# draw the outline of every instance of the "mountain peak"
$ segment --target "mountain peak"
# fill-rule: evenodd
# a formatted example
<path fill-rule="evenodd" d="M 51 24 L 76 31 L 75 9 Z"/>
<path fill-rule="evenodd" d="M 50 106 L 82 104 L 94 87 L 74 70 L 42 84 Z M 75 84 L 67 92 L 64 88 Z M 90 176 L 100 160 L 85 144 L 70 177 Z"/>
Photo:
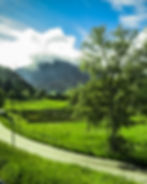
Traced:
<path fill-rule="evenodd" d="M 64 60 L 56 59 L 55 59 L 51 61 L 53 62 L 45 61 L 41 61 L 37 63 L 33 70 L 30 70 L 29 67 L 25 68 L 21 68 L 16 71 L 22 76 L 22 77 L 36 88 L 45 90 L 49 92 L 54 91 L 59 92 L 63 92 L 71 88 L 75 87 L 79 84 L 81 84 L 85 83 L 88 79 L 88 74 L 84 73 L 80 71 L 79 67 Z"/>

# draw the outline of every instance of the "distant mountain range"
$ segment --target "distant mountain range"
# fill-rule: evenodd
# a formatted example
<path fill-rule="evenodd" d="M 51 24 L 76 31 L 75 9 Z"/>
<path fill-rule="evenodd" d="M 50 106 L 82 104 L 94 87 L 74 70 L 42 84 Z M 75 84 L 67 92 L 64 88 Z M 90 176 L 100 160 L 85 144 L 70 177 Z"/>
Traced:
<path fill-rule="evenodd" d="M 12 71 L 12 70 L 5 67 L 0 66 L 0 89 L 1 87 L 8 96 L 11 95 L 15 95 L 17 96 L 18 94 L 20 97 L 23 92 L 29 93 L 32 93 L 34 91 L 33 87 L 29 84 L 20 76 L 14 71 Z"/>
<path fill-rule="evenodd" d="M 57 59 L 53 60 L 55 61 L 49 62 L 46 61 L 38 63 L 33 67 L 26 67 L 17 69 L 16 72 L 29 83 L 33 86 L 38 89 L 42 89 L 48 92 L 50 92 L 54 91 L 60 93 L 61 93 L 69 89 L 77 86 L 84 83 L 89 79 L 88 74 L 81 72 L 78 66 L 77 66 L 65 61 Z"/>

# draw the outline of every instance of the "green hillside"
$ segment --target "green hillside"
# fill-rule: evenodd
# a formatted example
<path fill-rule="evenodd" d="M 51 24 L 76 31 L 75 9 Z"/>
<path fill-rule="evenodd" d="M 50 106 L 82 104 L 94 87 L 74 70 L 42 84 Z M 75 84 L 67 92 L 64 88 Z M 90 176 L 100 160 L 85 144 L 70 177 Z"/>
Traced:
<path fill-rule="evenodd" d="M 7 68 L 0 66 L 0 87 L 5 93 L 7 97 L 17 98 L 21 99 L 19 98 L 24 98 L 26 96 L 30 96 L 34 91 L 33 87 L 29 84 L 17 74 L 13 71 L 8 68 Z"/>

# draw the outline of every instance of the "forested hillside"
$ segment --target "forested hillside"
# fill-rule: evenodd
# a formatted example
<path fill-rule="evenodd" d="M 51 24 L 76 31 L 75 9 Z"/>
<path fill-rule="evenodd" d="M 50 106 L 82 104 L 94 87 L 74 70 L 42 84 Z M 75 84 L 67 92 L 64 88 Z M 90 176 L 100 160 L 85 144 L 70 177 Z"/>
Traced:
<path fill-rule="evenodd" d="M 16 98 L 14 97 L 20 98 L 24 98 L 31 95 L 34 91 L 33 87 L 29 84 L 16 73 L 13 71 L 9 69 L 2 66 L 0 66 L 0 88 L 4 91 L 6 96 L 9 97 Z"/>

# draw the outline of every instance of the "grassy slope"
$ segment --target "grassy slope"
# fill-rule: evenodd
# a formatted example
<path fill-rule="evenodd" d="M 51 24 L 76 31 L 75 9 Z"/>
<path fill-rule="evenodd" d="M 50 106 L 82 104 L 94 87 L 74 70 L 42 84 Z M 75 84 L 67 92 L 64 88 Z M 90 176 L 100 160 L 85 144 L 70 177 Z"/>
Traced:
<path fill-rule="evenodd" d="M 27 154 L 23 152 L 18 150 L 14 150 L 13 148 L 6 145 L 2 143 L 0 143 L 0 178 L 5 182 L 11 184 L 28 184 L 26 183 L 33 184 L 79 184 L 115 184 L 113 183 L 122 184 L 134 184 L 134 182 L 130 182 L 122 178 L 116 177 L 101 173 L 94 172 L 90 170 L 71 165 L 66 165 L 50 161 L 47 161 L 36 156 Z"/>
<path fill-rule="evenodd" d="M 127 128 L 123 128 L 121 131 L 121 132 L 125 138 L 130 144 L 131 145 L 133 145 L 133 148 L 131 152 L 131 156 L 137 160 L 137 159 L 143 163 L 147 166 L 147 124 L 138 124 L 138 125 Z"/>
<path fill-rule="evenodd" d="M 43 100 L 38 100 L 22 101 L 15 101 L 17 100 L 13 101 L 7 100 L 5 105 L 5 109 L 8 110 L 12 109 L 15 110 L 33 110 L 54 109 L 54 108 L 56 109 L 60 109 L 68 106 L 68 101 L 62 100 L 57 100 L 45 99 L 41 99 Z"/>
<path fill-rule="evenodd" d="M 96 129 L 92 129 L 91 131 L 87 131 L 87 128 L 86 123 L 76 122 L 65 122 L 59 123 L 61 122 L 47 123 L 28 123 L 23 119 L 19 117 L 15 117 L 16 127 L 15 125 L 15 130 L 20 133 L 26 136 L 37 140 L 43 142 L 57 146 L 89 154 L 100 156 L 104 156 L 108 157 L 108 147 L 106 139 L 106 131 L 104 128 Z M 10 126 L 8 122 L 3 120 L 4 123 L 8 126 Z"/>
<path fill-rule="evenodd" d="M 116 158 L 123 159 L 127 159 L 131 161 L 130 157 L 134 162 L 147 165 L 147 124 L 140 125 L 136 125 L 129 128 L 123 128 L 121 132 L 128 142 L 132 147 L 128 158 L 123 158 L 124 155 L 118 155 L 110 152 L 108 145 L 108 130 L 104 127 L 93 128 L 89 131 L 87 131 L 86 123 L 78 122 L 62 122 L 46 123 L 40 122 L 33 124 L 27 123 L 25 120 L 17 118 L 16 121 L 16 131 L 24 135 L 42 142 L 48 143 L 53 145 L 80 152 L 97 156 Z M 48 108 L 61 108 L 67 106 L 68 102 L 66 101 L 45 100 L 41 100 L 41 101 L 16 103 L 17 108 L 24 109 L 24 108 L 37 110 L 39 108 L 45 109 Z"/>
<path fill-rule="evenodd" d="M 122 129 L 122 135 L 126 138 L 128 142 L 133 148 L 129 154 L 131 155 L 125 158 L 124 155 L 120 155 L 116 154 L 110 152 L 108 144 L 108 131 L 106 131 L 105 127 L 94 128 L 89 131 L 87 129 L 86 123 L 78 122 L 65 122 L 59 123 L 61 122 L 47 123 L 36 123 L 34 124 L 28 123 L 23 119 L 19 117 L 15 117 L 16 123 L 16 128 L 15 126 L 16 131 L 26 136 L 39 141 L 49 144 L 79 152 L 80 152 L 96 156 L 107 157 L 122 159 L 132 159 L 132 161 L 143 165 L 147 165 L 147 153 L 146 155 L 147 149 L 147 125 L 137 125 L 131 128 L 127 128 Z M 9 126 L 8 122 L 3 120 L 4 123 Z"/>

